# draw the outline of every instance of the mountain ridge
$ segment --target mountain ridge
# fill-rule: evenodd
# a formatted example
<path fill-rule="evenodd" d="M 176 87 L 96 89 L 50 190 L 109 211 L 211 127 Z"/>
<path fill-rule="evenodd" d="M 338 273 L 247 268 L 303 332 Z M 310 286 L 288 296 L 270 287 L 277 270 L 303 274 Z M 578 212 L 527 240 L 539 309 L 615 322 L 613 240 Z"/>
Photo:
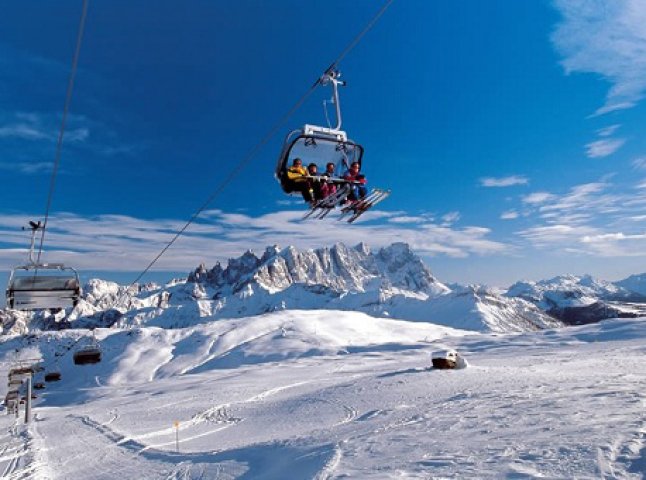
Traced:
<path fill-rule="evenodd" d="M 293 246 L 286 247 L 270 246 L 259 256 L 250 251 L 208 268 L 203 264 L 191 271 L 186 279 L 174 280 L 162 286 L 152 283 L 134 285 L 129 288 L 99 279 L 92 279 L 85 285 L 82 300 L 68 313 L 0 311 L 0 322 L 5 333 L 25 333 L 33 329 L 84 328 L 107 326 L 121 327 L 152 326 L 164 328 L 182 328 L 227 318 L 236 318 L 290 310 L 358 311 L 372 316 L 430 323 L 473 331 L 507 333 L 559 327 L 565 323 L 587 323 L 605 318 L 645 315 L 646 308 L 629 302 L 646 302 L 646 298 L 624 286 L 585 275 L 564 275 L 536 282 L 517 282 L 504 292 L 481 285 L 447 285 L 439 281 L 429 268 L 407 243 L 399 242 L 373 251 L 364 242 L 351 247 L 341 243 L 316 249 L 300 250 Z M 634 275 L 627 284 L 640 286 L 643 275 Z"/>
<path fill-rule="evenodd" d="M 530 302 L 519 298 L 505 298 L 495 291 L 481 287 L 463 287 L 453 290 L 435 278 L 428 266 L 404 243 L 395 243 L 374 252 L 364 243 L 351 247 L 338 243 L 330 247 L 302 251 L 292 246 L 282 249 L 276 246 L 268 247 L 260 257 L 249 251 L 223 265 L 218 263 L 209 269 L 203 264 L 190 272 L 186 280 L 174 281 L 163 286 L 152 284 L 135 285 L 127 292 L 125 287 L 98 279 L 88 281 L 81 302 L 68 314 L 49 315 L 45 312 L 16 312 L 2 325 L 5 332 L 25 332 L 32 328 L 40 329 L 105 326 L 123 327 L 152 326 L 164 328 L 182 328 L 226 318 L 237 318 L 287 310 L 310 310 L 355 311 L 378 317 L 430 323 L 472 331 L 517 332 L 560 326 L 560 322 L 545 314 Z"/>

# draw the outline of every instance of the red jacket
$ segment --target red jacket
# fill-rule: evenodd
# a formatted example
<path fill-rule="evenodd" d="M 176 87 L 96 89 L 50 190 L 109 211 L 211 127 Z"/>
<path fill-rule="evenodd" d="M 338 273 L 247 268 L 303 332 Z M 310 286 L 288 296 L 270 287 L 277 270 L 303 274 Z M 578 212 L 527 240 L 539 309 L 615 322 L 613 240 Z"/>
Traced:
<path fill-rule="evenodd" d="M 350 181 L 354 181 L 358 182 L 362 184 L 366 184 L 368 182 L 367 181 L 364 175 L 359 172 L 358 171 L 355 175 L 351 170 L 349 170 L 344 173 L 343 179 Z"/>

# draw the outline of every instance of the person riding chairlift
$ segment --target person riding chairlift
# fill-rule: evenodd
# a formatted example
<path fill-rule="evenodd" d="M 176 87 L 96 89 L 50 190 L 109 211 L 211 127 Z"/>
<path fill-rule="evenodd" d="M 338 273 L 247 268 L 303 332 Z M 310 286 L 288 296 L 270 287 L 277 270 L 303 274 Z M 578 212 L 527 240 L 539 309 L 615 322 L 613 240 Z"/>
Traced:
<path fill-rule="evenodd" d="M 322 185 L 321 190 L 324 198 L 337 192 L 337 186 L 333 183 L 327 182 Z M 321 176 L 331 178 L 336 178 L 335 169 L 336 165 L 332 162 L 327 163 L 325 172 L 322 173 Z"/>
<path fill-rule="evenodd" d="M 344 179 L 352 182 L 359 182 L 352 185 L 350 194 L 348 196 L 348 200 L 355 201 L 365 198 L 367 194 L 367 188 L 365 185 L 367 181 L 364 175 L 360 173 L 360 166 L 358 162 L 353 162 L 350 166 L 350 168 L 343 176 Z"/>
<path fill-rule="evenodd" d="M 304 200 L 311 204 L 315 203 L 314 197 L 314 193 L 311 180 L 309 177 L 308 172 L 302 165 L 302 160 L 299 158 L 295 158 L 291 167 L 288 168 L 285 175 L 285 181 L 286 189 L 291 192 L 297 191 L 301 193 Z"/>
<path fill-rule="evenodd" d="M 311 184 L 314 195 L 314 199 L 317 201 L 323 199 L 327 196 L 326 191 L 327 184 L 319 179 L 321 178 L 317 178 L 313 180 Z M 316 163 L 310 163 L 308 166 L 308 173 L 311 177 L 320 177 Z"/>

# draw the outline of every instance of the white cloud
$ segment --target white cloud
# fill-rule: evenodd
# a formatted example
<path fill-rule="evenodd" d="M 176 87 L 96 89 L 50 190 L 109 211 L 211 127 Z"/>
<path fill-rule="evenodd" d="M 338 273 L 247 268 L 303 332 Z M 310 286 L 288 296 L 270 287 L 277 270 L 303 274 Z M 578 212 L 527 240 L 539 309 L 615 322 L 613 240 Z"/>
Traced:
<path fill-rule="evenodd" d="M 403 223 L 401 224 L 410 223 L 422 223 L 430 221 L 427 217 L 419 216 L 398 215 L 398 216 L 389 217 L 388 221 L 392 223 Z"/>
<path fill-rule="evenodd" d="M 646 170 L 646 157 L 640 157 L 633 160 L 632 165 L 634 169 L 641 170 Z"/>
<path fill-rule="evenodd" d="M 556 196 L 547 192 L 535 192 L 528 195 L 522 197 L 522 201 L 525 203 L 534 205 L 535 204 L 539 204 L 544 203 L 553 199 Z"/>
<path fill-rule="evenodd" d="M 76 142 L 84 142 L 89 138 L 90 132 L 88 128 L 76 128 L 78 129 L 66 131 L 64 137 L 65 141 Z"/>
<path fill-rule="evenodd" d="M 541 193 L 540 199 L 547 198 L 540 202 L 526 202 L 529 215 L 535 215 L 542 224 L 515 233 L 535 247 L 565 252 L 603 257 L 634 256 L 644 256 L 646 251 L 646 235 L 641 224 L 646 217 L 643 213 L 646 206 L 646 182 L 635 185 L 637 192 L 628 190 L 624 187 L 616 187 L 608 182 L 593 182 L 574 186 L 566 193 L 561 195 Z"/>
<path fill-rule="evenodd" d="M 584 236 L 581 241 L 587 246 L 592 254 L 605 257 L 626 256 L 643 256 L 646 245 L 646 234 L 626 234 L 622 232 L 613 232 L 600 234 Z"/>
<path fill-rule="evenodd" d="M 24 174 L 34 174 L 46 172 L 50 172 L 53 167 L 53 162 L 36 162 L 32 163 L 26 162 L 16 162 L 12 163 L 6 162 L 0 162 L 0 170 L 7 170 Z"/>
<path fill-rule="evenodd" d="M 519 217 L 519 213 L 517 211 L 513 210 L 508 210 L 510 211 L 503 212 L 500 217 L 500 219 L 505 220 L 510 220 L 515 219 Z"/>
<path fill-rule="evenodd" d="M 545 204 L 539 207 L 539 210 L 545 219 L 555 215 L 570 215 L 579 214 L 587 217 L 593 210 L 599 213 L 608 213 L 618 208 L 617 203 L 620 197 L 616 195 L 603 194 L 610 184 L 602 182 L 594 182 L 583 184 L 572 187 L 568 193 L 560 196 L 553 195 Z"/>
<path fill-rule="evenodd" d="M 602 137 L 606 137 L 610 136 L 615 133 L 615 132 L 620 126 L 619 124 L 615 124 L 607 127 L 602 128 L 598 130 L 597 129 L 597 134 Z"/>
<path fill-rule="evenodd" d="M 443 225 L 450 225 L 456 222 L 460 219 L 460 213 L 456 211 L 452 211 L 454 212 L 449 212 L 444 215 L 440 218 L 442 218 Z"/>
<path fill-rule="evenodd" d="M 635 186 L 636 189 L 646 189 L 646 179 L 645 179 L 640 183 Z"/>
<path fill-rule="evenodd" d="M 0 138 L 17 138 L 29 140 L 37 140 L 50 139 L 51 137 L 48 133 L 43 131 L 35 126 L 22 123 L 16 123 L 14 124 L 6 125 L 0 128 Z"/>
<path fill-rule="evenodd" d="M 624 145 L 625 139 L 600 139 L 587 144 L 586 147 L 586 155 L 590 158 L 599 158 L 608 156 L 616 152 L 620 148 Z"/>
<path fill-rule="evenodd" d="M 370 211 L 360 228 L 332 218 L 323 220 L 301 221 L 303 210 L 283 211 L 256 216 L 212 210 L 204 213 L 166 253 L 153 269 L 160 270 L 189 270 L 202 263 L 211 264 L 238 256 L 249 248 L 261 254 L 267 246 L 277 244 L 283 246 L 294 245 L 300 248 L 317 248 L 341 242 L 351 245 L 364 241 L 374 247 L 381 247 L 399 241 L 408 242 L 417 253 L 424 255 L 443 255 L 460 258 L 476 255 L 505 254 L 512 249 L 510 245 L 490 240 L 490 230 L 482 227 L 468 227 L 457 229 L 426 220 L 409 225 L 385 223 L 374 224 L 377 218 L 392 218 L 391 212 Z M 149 220 L 117 215 L 105 215 L 89 217 L 60 213 L 51 216 L 45 244 L 44 261 L 68 263 L 80 269 L 101 270 L 140 271 L 162 250 L 184 224 L 181 220 L 165 219 Z M 31 215 L 0 215 L 0 268 L 6 268 L 25 261 L 28 235 L 19 229 Z"/>
<path fill-rule="evenodd" d="M 55 144 L 58 140 L 61 117 L 61 113 L 23 112 L 5 112 L 0 109 L 0 139 L 15 140 L 23 140 L 20 144 L 20 153 L 24 155 L 28 152 L 35 157 L 43 155 L 42 150 L 44 146 Z M 115 144 L 117 136 L 107 125 L 94 121 L 83 115 L 69 114 L 67 121 L 67 127 L 64 134 L 64 140 L 65 144 L 104 156 L 130 155 L 144 146 L 142 145 Z M 5 157 L 8 155 L 5 149 Z"/>
<path fill-rule="evenodd" d="M 563 17 L 552 36 L 553 43 L 563 58 L 562 63 L 567 72 L 585 72 L 599 74 L 609 81 L 612 85 L 607 95 L 605 104 L 598 109 L 596 114 L 601 115 L 612 111 L 633 107 L 643 96 L 646 86 L 646 3 L 642 0 L 555 0 L 555 5 Z"/>
<path fill-rule="evenodd" d="M 303 201 L 299 199 L 299 200 L 291 198 L 289 199 L 276 201 L 276 205 L 284 207 L 294 207 L 300 205 L 302 205 Z"/>
<path fill-rule="evenodd" d="M 16 138 L 24 140 L 56 142 L 58 139 L 60 118 L 54 114 L 46 114 L 22 112 L 17 112 L 9 116 L 12 118 L 4 125 L 0 127 L 0 138 Z M 88 123 L 86 117 L 79 115 L 71 115 L 68 120 L 68 128 L 66 129 L 64 139 L 69 142 L 81 143 L 86 141 L 90 134 L 90 129 L 86 126 L 69 128 L 70 123 L 84 124 Z"/>
<path fill-rule="evenodd" d="M 481 186 L 486 187 L 507 187 L 517 185 L 524 185 L 528 184 L 528 179 L 524 176 L 516 175 L 505 177 L 496 178 L 494 177 L 485 177 L 480 179 Z"/>
<path fill-rule="evenodd" d="M 517 232 L 522 237 L 529 240 L 537 247 L 548 247 L 557 244 L 566 244 L 575 243 L 581 240 L 584 236 L 588 236 L 598 234 L 598 230 L 594 228 L 586 226 L 575 226 L 560 224 L 541 226 L 534 227 Z"/>

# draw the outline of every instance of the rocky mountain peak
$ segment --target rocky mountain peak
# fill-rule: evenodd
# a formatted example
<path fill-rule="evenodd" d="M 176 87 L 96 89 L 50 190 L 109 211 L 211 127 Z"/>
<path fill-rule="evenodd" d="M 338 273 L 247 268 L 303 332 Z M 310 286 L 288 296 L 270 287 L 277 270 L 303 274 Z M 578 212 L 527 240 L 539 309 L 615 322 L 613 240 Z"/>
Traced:
<path fill-rule="evenodd" d="M 277 246 L 268 247 L 260 259 L 251 251 L 245 252 L 241 257 L 230 259 L 224 269 L 218 263 L 209 271 L 203 264 L 188 275 L 189 282 L 203 283 L 220 290 L 240 291 L 251 283 L 269 292 L 281 291 L 295 284 L 320 285 L 337 291 L 362 292 L 376 281 L 387 288 L 397 288 L 437 295 L 450 290 L 436 280 L 429 269 L 406 243 L 396 243 L 381 249 L 374 255 L 364 242 L 350 248 L 342 243 L 337 243 L 331 247 L 302 251 L 293 246 L 281 249 Z"/>

